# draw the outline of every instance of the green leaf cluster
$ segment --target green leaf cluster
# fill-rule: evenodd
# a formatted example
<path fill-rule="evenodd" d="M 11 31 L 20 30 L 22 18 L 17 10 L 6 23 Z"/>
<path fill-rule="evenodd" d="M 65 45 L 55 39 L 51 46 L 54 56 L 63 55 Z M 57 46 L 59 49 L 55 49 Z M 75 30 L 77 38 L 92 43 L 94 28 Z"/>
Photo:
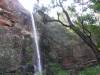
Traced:
<path fill-rule="evenodd" d="M 87 68 L 83 71 L 80 72 L 80 75 L 99 75 L 100 73 L 100 66 L 98 65 L 96 66 Z"/>
<path fill-rule="evenodd" d="M 100 1 L 98 0 L 91 0 L 93 3 L 93 5 L 89 6 L 96 11 L 100 11 Z"/>
<path fill-rule="evenodd" d="M 88 25 L 89 32 L 90 31 L 91 31 L 93 39 L 94 39 L 98 48 L 100 48 L 100 26 L 94 25 Z"/>

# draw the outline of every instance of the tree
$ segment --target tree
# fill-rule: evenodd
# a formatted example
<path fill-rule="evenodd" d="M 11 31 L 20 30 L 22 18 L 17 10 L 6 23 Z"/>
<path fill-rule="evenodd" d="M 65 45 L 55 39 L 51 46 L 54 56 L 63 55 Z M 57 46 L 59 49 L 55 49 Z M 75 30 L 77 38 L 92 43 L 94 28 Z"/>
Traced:
<path fill-rule="evenodd" d="M 90 0 L 93 4 L 90 5 L 90 8 L 94 9 L 95 12 L 99 12 L 100 10 L 100 0 Z"/>
<path fill-rule="evenodd" d="M 59 2 L 57 2 L 57 0 L 56 1 L 56 5 L 52 6 L 54 7 L 58 7 L 57 6 L 62 8 L 62 10 L 65 16 L 66 17 L 69 24 L 70 25 L 68 25 L 64 23 L 59 19 L 60 15 L 61 14 L 56 14 L 58 15 L 58 19 L 52 19 L 54 20 L 50 19 L 48 20 L 44 14 L 44 21 L 47 22 L 58 22 L 62 25 L 69 28 L 75 32 L 87 45 L 91 48 L 94 53 L 96 57 L 98 62 L 100 61 L 100 57 L 99 54 L 100 54 L 98 49 L 94 43 L 91 38 L 91 32 L 90 32 L 85 28 L 83 26 L 83 30 L 85 31 L 81 31 L 80 27 L 79 29 L 75 24 L 73 24 L 67 11 L 63 6 L 63 1 L 59 0 Z M 88 34 L 87 35 L 87 33 L 88 33 Z"/>
<path fill-rule="evenodd" d="M 60 15 L 61 14 L 57 13 L 58 17 L 58 19 L 54 19 L 52 20 L 53 19 L 46 20 L 45 14 L 43 18 L 45 19 L 43 21 L 47 22 L 45 21 L 50 22 L 58 22 L 64 26 L 70 28 L 72 30 L 81 37 L 86 44 L 92 49 L 95 54 L 98 61 L 100 61 L 100 59 L 99 55 L 100 53 L 99 54 L 98 49 L 94 43 L 91 38 L 91 33 L 87 28 L 83 26 L 82 21 L 81 23 L 80 19 L 84 18 L 82 19 L 90 24 L 96 23 L 96 19 L 92 16 L 94 15 L 89 14 L 83 15 L 85 16 L 80 16 L 77 14 L 76 16 L 78 20 L 79 21 L 81 26 L 82 26 L 82 30 L 83 30 L 82 32 L 81 29 L 76 26 L 77 23 L 73 24 L 73 23 L 70 19 L 70 17 L 67 10 L 66 10 L 64 6 L 63 8 L 63 1 L 67 1 L 65 0 L 51 0 L 52 2 L 53 8 L 57 7 L 61 7 L 63 12 L 64 13 L 66 18 L 67 18 L 69 25 L 68 25 L 64 23 L 60 20 Z M 81 3 L 84 1 L 82 0 L 74 0 L 75 2 L 81 4 L 81 5 L 88 4 L 89 7 L 92 9 L 96 10 L 94 11 L 99 11 L 100 9 L 100 1 L 98 0 L 90 0 L 85 3 Z M 75 12 L 74 8 L 71 8 L 69 9 Z M 91 3 L 89 4 L 87 3 Z M 86 7 L 85 9 L 87 9 Z"/>
<path fill-rule="evenodd" d="M 99 57 L 100 53 L 97 47 L 93 41 L 91 37 L 91 32 L 85 27 L 84 26 L 84 22 L 83 24 L 82 20 L 80 22 L 80 19 L 84 18 L 82 19 L 85 21 L 89 23 L 87 24 L 92 24 L 96 22 L 97 21 L 93 18 L 95 17 L 93 17 L 89 14 L 88 14 L 84 16 L 80 16 L 77 14 L 76 16 L 80 24 L 81 27 L 82 25 L 82 28 L 79 28 L 77 25 L 77 23 L 73 23 L 70 18 L 70 14 L 69 16 L 67 9 L 66 11 L 65 7 L 63 7 L 63 1 L 61 0 L 57 0 L 55 1 L 53 0 L 54 6 L 53 4 L 53 8 L 56 7 L 61 7 L 62 9 L 62 13 L 64 14 L 64 18 L 65 16 L 67 20 L 66 19 L 66 23 L 64 23 L 64 22 L 60 20 L 60 15 L 61 14 L 57 13 L 58 19 L 49 19 L 51 18 L 48 19 L 46 14 L 43 13 L 43 11 L 39 11 L 39 13 L 42 13 L 43 17 L 43 19 L 44 23 L 51 22 L 57 22 L 64 26 L 65 27 L 69 28 L 75 32 L 87 45 L 91 48 L 94 53 L 96 57 L 98 62 L 100 62 L 100 55 Z M 78 71 L 77 68 L 73 68 L 71 72 L 73 73 L 70 75 L 78 75 Z M 70 7 L 70 9 L 73 11 L 75 11 L 73 7 L 72 10 Z M 67 23 L 68 21 L 68 25 Z"/>

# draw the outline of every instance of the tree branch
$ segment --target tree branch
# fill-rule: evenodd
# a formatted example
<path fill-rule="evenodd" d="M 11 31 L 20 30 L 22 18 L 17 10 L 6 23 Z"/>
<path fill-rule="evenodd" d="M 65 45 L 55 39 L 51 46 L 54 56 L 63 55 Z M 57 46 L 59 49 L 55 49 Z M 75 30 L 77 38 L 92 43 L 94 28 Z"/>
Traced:
<path fill-rule="evenodd" d="M 70 26 L 73 26 L 73 23 L 71 21 L 67 11 L 64 9 L 63 10 L 63 11 L 66 16 Z"/>
<path fill-rule="evenodd" d="M 57 20 L 47 20 L 47 22 L 57 22 L 61 24 L 66 27 L 71 27 L 67 25 L 62 22 L 63 21 Z"/>
<path fill-rule="evenodd" d="M 69 25 L 64 24 L 62 21 L 58 20 L 47 20 L 47 22 L 58 22 L 62 24 L 62 25 L 66 27 L 70 27 L 70 29 L 72 29 L 84 42 L 91 48 L 95 55 L 97 59 L 98 62 L 100 59 L 97 47 L 96 46 L 92 40 L 91 41 L 91 37 L 88 36 L 84 33 L 78 28 L 74 25 L 70 19 L 68 12 L 65 10 L 62 4 L 62 2 L 60 2 L 60 0 L 59 1 L 59 2 L 61 9 L 62 7 L 63 12 L 65 15 L 68 21 Z"/>

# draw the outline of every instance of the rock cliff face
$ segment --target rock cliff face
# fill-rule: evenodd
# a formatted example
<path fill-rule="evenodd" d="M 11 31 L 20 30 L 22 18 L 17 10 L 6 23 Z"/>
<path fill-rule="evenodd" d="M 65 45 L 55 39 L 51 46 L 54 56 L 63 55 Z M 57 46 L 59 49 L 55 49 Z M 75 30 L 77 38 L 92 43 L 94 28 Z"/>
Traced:
<path fill-rule="evenodd" d="M 29 44 L 30 41 L 28 43 L 27 40 L 32 40 L 30 38 L 32 28 L 31 27 L 31 22 L 27 20 L 31 20 L 30 19 L 29 13 L 25 10 L 23 8 L 18 2 L 17 0 L 0 0 L 0 10 L 1 8 L 0 13 L 0 65 L 3 67 L 0 67 L 1 71 L 0 69 L 1 72 L 3 68 L 3 71 L 8 70 L 9 70 L 9 66 L 11 70 L 12 69 L 17 68 L 20 64 L 24 62 L 25 63 L 27 59 L 28 60 L 30 61 L 31 60 L 31 56 L 30 58 L 27 58 L 26 53 L 23 53 L 23 51 L 25 52 L 28 48 L 27 44 L 28 45 L 30 46 L 30 50 L 32 48 L 32 44 L 31 43 Z M 25 55 L 25 57 L 21 57 L 24 55 Z M 30 55 L 32 56 L 31 53 Z M 26 60 L 25 59 L 26 56 Z"/>
<path fill-rule="evenodd" d="M 38 30 L 40 34 L 40 44 L 43 46 L 40 46 L 44 48 L 41 50 L 44 50 L 45 54 L 45 56 L 49 56 L 45 59 L 49 59 L 47 58 L 49 57 L 54 60 L 51 61 L 58 62 L 66 69 L 69 69 L 75 65 L 79 64 L 77 65 L 80 65 L 77 67 L 82 67 L 89 63 L 91 62 L 89 61 L 96 61 L 94 54 L 91 50 L 81 39 L 81 38 L 74 33 L 68 29 L 67 29 L 58 23 L 52 22 L 53 23 L 48 23 L 44 24 L 43 21 L 43 17 L 42 19 L 43 13 L 38 13 L 34 15 L 35 19 L 35 20 Z M 47 20 L 49 18 L 51 18 L 47 16 Z"/>
<path fill-rule="evenodd" d="M 30 17 L 29 12 L 28 12 L 19 4 L 17 0 L 0 0 L 0 6 L 2 10 L 0 13 L 2 12 L 3 14 L 4 15 L 0 14 L 0 62 L 2 66 L 0 69 L 8 70 L 10 66 L 11 69 L 16 68 L 21 64 L 25 64 L 31 62 L 33 52 L 34 48 L 33 45 L 32 44 L 32 40 L 34 36 L 32 36 L 32 26 Z M 75 34 L 70 31 L 59 24 L 57 23 L 47 23 L 45 24 L 44 25 L 42 17 L 44 15 L 37 12 L 34 16 L 35 21 L 38 31 L 38 33 L 40 37 L 40 41 L 41 53 L 43 61 L 46 61 L 43 63 L 46 63 L 50 61 L 52 58 L 53 62 L 59 62 L 63 67 L 67 69 L 73 65 L 77 64 L 81 64 L 86 63 L 91 60 L 95 60 L 95 57 L 93 53 L 89 47 Z M 8 65 L 6 63 L 8 63 L 11 65 Z M 7 65 L 5 66 L 5 63 Z M 5 60 L 7 59 L 8 61 Z M 48 16 L 47 18 L 49 18 Z M 33 47 L 33 49 L 31 48 Z M 50 59 L 48 59 L 49 57 Z M 5 61 L 2 61 L 3 60 Z"/>

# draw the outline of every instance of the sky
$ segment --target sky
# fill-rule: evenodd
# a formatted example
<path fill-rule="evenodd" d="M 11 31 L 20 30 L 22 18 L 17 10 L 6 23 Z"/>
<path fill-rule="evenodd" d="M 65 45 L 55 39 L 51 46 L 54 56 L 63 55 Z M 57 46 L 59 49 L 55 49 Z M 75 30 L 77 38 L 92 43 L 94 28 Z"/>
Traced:
<path fill-rule="evenodd" d="M 19 0 L 19 1 L 23 6 L 25 9 L 31 12 L 33 11 L 33 8 L 36 3 L 37 5 L 37 0 Z M 56 17 L 57 10 L 59 12 L 62 10 L 59 8 L 54 8 L 56 9 L 52 9 L 49 13 L 49 16 L 54 17 Z M 39 0 L 39 6 L 42 6 L 43 5 L 47 7 L 51 2 L 49 1 L 51 0 Z M 73 0 L 66 0 L 68 1 L 64 2 L 64 6 L 67 7 L 71 5 L 72 2 L 73 4 Z M 77 11 L 81 12 L 80 11 L 81 7 L 79 6 L 76 7 Z M 84 0 L 82 1 L 87 2 L 89 0 Z"/>

